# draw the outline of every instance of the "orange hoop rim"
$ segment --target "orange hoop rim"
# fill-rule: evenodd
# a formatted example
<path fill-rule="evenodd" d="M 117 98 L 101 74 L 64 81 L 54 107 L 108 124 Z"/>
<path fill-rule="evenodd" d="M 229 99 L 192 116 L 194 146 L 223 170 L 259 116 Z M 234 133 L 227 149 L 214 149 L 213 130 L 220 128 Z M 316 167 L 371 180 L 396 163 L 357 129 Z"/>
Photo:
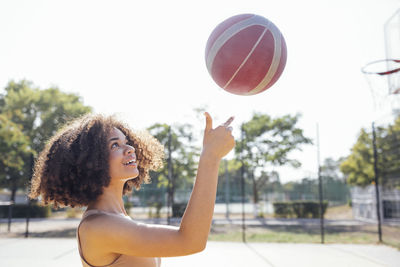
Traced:
<path fill-rule="evenodd" d="M 389 75 L 400 71 L 400 63 L 400 59 L 383 59 L 381 60 L 377 60 L 369 63 L 364 66 L 361 70 L 364 74 L 375 74 L 383 76 L 385 75 Z M 392 62 L 398 64 L 399 64 L 399 67 L 381 72 L 381 71 L 376 72 L 374 71 L 367 71 L 366 69 L 372 65 L 374 65 L 378 63 L 382 63 L 385 62 Z"/>

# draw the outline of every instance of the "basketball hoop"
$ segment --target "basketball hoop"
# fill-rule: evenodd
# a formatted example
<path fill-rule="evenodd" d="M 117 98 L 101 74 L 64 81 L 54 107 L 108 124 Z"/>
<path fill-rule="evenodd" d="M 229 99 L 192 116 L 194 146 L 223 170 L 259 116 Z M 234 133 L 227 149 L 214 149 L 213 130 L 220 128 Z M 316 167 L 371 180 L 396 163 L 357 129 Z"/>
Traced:
<path fill-rule="evenodd" d="M 400 108 L 400 59 L 384 59 L 371 62 L 365 65 L 361 70 L 366 78 L 371 90 L 376 110 L 377 109 L 382 109 L 386 108 L 391 107 L 392 111 L 396 110 L 397 112 Z"/>

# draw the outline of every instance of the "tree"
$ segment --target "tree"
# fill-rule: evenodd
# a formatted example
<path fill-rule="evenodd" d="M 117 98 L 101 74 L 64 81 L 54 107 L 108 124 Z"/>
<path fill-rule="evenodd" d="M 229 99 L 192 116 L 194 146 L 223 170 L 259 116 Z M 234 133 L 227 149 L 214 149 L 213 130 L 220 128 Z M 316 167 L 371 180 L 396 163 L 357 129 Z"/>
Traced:
<path fill-rule="evenodd" d="M 64 124 L 70 120 L 78 117 L 91 111 L 90 107 L 84 105 L 81 98 L 77 95 L 72 93 L 65 93 L 55 87 L 42 90 L 38 88 L 34 88 L 32 83 L 24 80 L 18 83 L 11 81 L 5 89 L 6 94 L 0 97 L 5 102 L 0 108 L 0 113 L 4 114 L 15 123 L 22 126 L 22 132 L 30 138 L 32 148 L 36 151 L 41 151 L 46 141 Z"/>
<path fill-rule="evenodd" d="M 257 206 L 259 199 L 259 193 L 266 185 L 270 177 L 275 177 L 279 174 L 273 170 L 275 166 L 289 165 L 296 168 L 301 165 L 299 161 L 290 157 L 291 152 L 297 150 L 301 150 L 301 145 L 310 144 L 311 140 L 303 135 L 303 130 L 296 126 L 301 115 L 298 114 L 294 116 L 286 115 L 281 117 L 273 118 L 266 114 L 255 113 L 250 121 L 242 124 L 242 140 L 238 141 L 235 150 L 236 155 L 243 160 L 245 171 L 247 175 L 252 181 L 253 197 L 253 201 L 255 205 L 255 213 L 258 214 Z"/>
<path fill-rule="evenodd" d="M 14 168 L 18 170 L 21 170 L 24 164 L 24 156 L 29 154 L 33 152 L 29 146 L 29 141 L 27 137 L 21 132 L 20 126 L 10 121 L 7 117 L 0 113 L 0 162 L 3 168 L 8 167 Z"/>
<path fill-rule="evenodd" d="M 10 81 L 5 89 L 5 94 L 0 95 L 0 113 L 4 120 L 13 125 L 13 134 L 19 136 L 20 140 L 25 140 L 27 149 L 21 147 L 19 155 L 24 163 L 23 166 L 13 166 L 8 163 L 5 167 L 0 169 L 0 178 L 3 184 L 12 190 L 12 201 L 17 189 L 26 186 L 30 178 L 31 170 L 31 155 L 37 155 L 43 148 L 46 142 L 58 129 L 62 125 L 68 121 L 91 111 L 90 107 L 84 105 L 80 97 L 74 94 L 61 92 L 58 88 L 50 88 L 43 90 L 34 87 L 32 83 L 24 80 L 18 82 Z M 4 137 L 2 142 L 9 143 L 8 137 Z"/>
<path fill-rule="evenodd" d="M 29 140 L 22 132 L 20 126 L 12 122 L 4 115 L 0 113 L 0 169 L 4 171 L 0 171 L 0 186 L 4 186 L 8 185 L 12 190 L 11 200 L 15 201 L 15 193 L 17 188 L 24 186 L 21 180 L 10 179 L 23 171 L 26 164 L 26 161 L 33 152 L 29 145 Z"/>
<path fill-rule="evenodd" d="M 392 124 L 385 127 L 381 126 L 375 128 L 375 138 L 377 157 L 377 167 L 380 184 L 387 186 L 400 186 L 400 156 L 398 152 L 400 148 L 400 117 L 397 117 Z M 375 176 L 374 167 L 373 137 L 372 132 L 362 129 L 354 146 L 352 147 L 350 155 L 344 160 L 340 166 L 341 171 L 346 175 L 348 184 L 359 186 L 366 186 L 374 183 Z"/>
<path fill-rule="evenodd" d="M 399 154 L 400 146 L 400 115 L 395 120 L 393 124 L 388 125 L 388 127 L 383 131 L 378 132 L 377 142 L 378 154 L 378 163 L 380 183 L 381 184 L 388 188 L 396 188 L 400 189 L 400 152 Z M 382 129 L 380 127 L 378 130 Z"/>
<path fill-rule="evenodd" d="M 375 176 L 374 173 L 374 163 L 372 141 L 372 137 L 371 133 L 368 133 L 365 129 L 361 129 L 361 131 L 358 137 L 357 141 L 351 150 L 351 154 L 342 162 L 340 166 L 340 170 L 347 176 L 347 181 L 350 185 L 354 185 L 365 186 L 371 184 Z"/>
<path fill-rule="evenodd" d="M 192 125 L 188 124 L 180 124 L 172 126 L 165 124 L 157 123 L 147 128 L 150 133 L 165 147 L 166 163 L 162 169 L 155 173 L 150 174 L 152 179 L 158 187 L 163 187 L 167 188 L 168 196 L 172 206 L 173 206 L 176 199 L 175 195 L 178 189 L 183 189 L 187 190 L 193 186 L 193 179 L 196 175 L 197 161 L 199 154 L 199 148 L 194 145 L 195 140 L 192 131 Z M 171 180 L 169 180 L 169 164 L 171 164 Z"/>

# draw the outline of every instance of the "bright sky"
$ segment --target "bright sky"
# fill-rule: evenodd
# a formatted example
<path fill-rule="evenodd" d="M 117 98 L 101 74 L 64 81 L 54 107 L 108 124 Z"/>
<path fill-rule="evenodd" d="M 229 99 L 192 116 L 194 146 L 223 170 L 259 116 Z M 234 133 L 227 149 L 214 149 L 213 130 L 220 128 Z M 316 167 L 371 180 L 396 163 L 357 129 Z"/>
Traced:
<path fill-rule="evenodd" d="M 1 0 L 0 8 L 0 93 L 10 80 L 28 79 L 42 89 L 55 85 L 64 91 L 78 93 L 87 105 L 93 106 L 96 112 L 120 115 L 135 128 L 142 129 L 156 122 L 175 123 L 191 123 L 202 127 L 203 122 L 194 116 L 193 108 L 207 107 L 217 125 L 231 115 L 235 115 L 234 136 L 240 137 L 239 124 L 251 118 L 253 112 L 267 113 L 274 117 L 289 114 L 301 113 L 300 127 L 304 129 L 305 135 L 315 140 L 317 122 L 319 127 L 321 163 L 327 157 L 337 158 L 348 155 L 362 127 L 370 127 L 375 114 L 370 90 L 359 68 L 370 61 L 385 58 L 383 24 L 400 6 L 400 0 L 287 0 L 273 1 L 269 0 L 135 1 L 59 1 Z M 216 25 L 231 16 L 243 13 L 254 13 L 268 18 L 280 29 L 284 36 L 288 47 L 288 58 L 286 67 L 279 81 L 269 90 L 254 96 L 236 96 L 219 89 L 207 72 L 204 57 L 205 45 L 209 35 Z M 285 181 L 302 178 L 307 175 L 317 175 L 317 150 L 315 146 L 309 146 L 292 155 L 304 164 L 298 171 L 285 168 L 281 172 L 281 180 Z"/>

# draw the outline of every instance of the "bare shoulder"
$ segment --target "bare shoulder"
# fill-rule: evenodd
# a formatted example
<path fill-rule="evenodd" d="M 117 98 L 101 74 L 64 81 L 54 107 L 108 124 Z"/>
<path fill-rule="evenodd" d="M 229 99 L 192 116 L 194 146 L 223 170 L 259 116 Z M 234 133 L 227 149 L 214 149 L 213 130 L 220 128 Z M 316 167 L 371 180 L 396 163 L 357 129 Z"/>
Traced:
<path fill-rule="evenodd" d="M 111 251 L 104 245 L 105 238 L 104 237 L 108 224 L 110 224 L 114 221 L 116 216 L 112 216 L 105 214 L 95 214 L 86 218 L 80 225 L 78 230 L 79 234 L 80 243 L 83 255 L 85 259 L 89 262 L 93 264 L 100 264 L 106 262 L 113 262 L 118 255 L 118 254 Z"/>
<path fill-rule="evenodd" d="M 157 257 L 180 256 L 191 254 L 199 251 L 198 247 L 194 245 L 192 239 L 184 238 L 178 227 L 165 225 L 157 225 L 141 223 L 116 215 L 100 214 L 102 215 L 94 215 L 89 217 L 83 221 L 80 227 L 79 232 L 81 239 L 81 244 L 82 248 L 89 252 L 95 251 L 94 253 L 101 256 L 113 256 L 121 254 L 142 257 Z"/>
<path fill-rule="evenodd" d="M 99 226 L 104 223 L 104 221 L 108 219 L 106 214 L 94 214 L 84 219 L 81 223 L 79 227 L 79 232 L 81 239 L 87 239 L 89 238 L 98 231 Z"/>
<path fill-rule="evenodd" d="M 107 214 L 103 213 L 94 214 L 85 219 L 81 224 L 79 230 L 80 237 L 89 243 L 93 243 L 100 244 L 105 240 L 108 235 L 113 235 L 115 231 L 122 227 L 128 227 L 131 225 L 136 224 L 133 221 L 118 215 Z"/>

